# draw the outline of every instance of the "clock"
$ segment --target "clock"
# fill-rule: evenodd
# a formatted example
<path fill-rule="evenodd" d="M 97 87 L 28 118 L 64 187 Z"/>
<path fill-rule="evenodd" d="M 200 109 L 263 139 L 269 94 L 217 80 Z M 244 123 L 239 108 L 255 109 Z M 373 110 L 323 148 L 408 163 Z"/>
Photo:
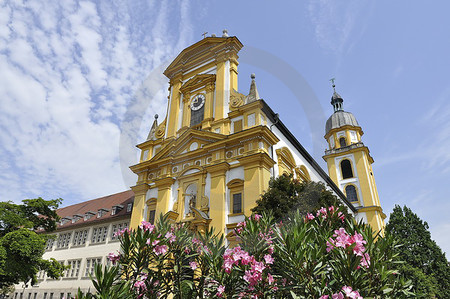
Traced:
<path fill-rule="evenodd" d="M 191 109 L 191 110 L 195 111 L 198 110 L 203 107 L 203 106 L 205 102 L 205 96 L 201 94 L 199 95 L 197 95 L 192 101 L 190 105 Z"/>

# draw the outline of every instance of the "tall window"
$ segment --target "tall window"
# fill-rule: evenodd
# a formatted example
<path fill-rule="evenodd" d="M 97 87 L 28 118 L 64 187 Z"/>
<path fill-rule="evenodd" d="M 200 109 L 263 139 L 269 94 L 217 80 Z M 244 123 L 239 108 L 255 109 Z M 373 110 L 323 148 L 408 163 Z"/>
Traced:
<path fill-rule="evenodd" d="M 339 140 L 340 143 L 340 147 L 344 147 L 347 146 L 345 137 L 341 137 Z"/>
<path fill-rule="evenodd" d="M 155 216 L 156 210 L 150 210 L 149 213 L 149 222 L 152 224 L 154 224 L 155 220 Z"/>
<path fill-rule="evenodd" d="M 106 241 L 108 228 L 107 226 L 103 226 L 105 227 L 101 227 L 93 228 L 92 238 L 91 243 L 97 243 L 104 242 Z"/>
<path fill-rule="evenodd" d="M 60 234 L 57 241 L 57 248 L 65 248 L 69 246 L 70 241 L 71 237 L 71 233 L 62 233 L 64 234 Z"/>
<path fill-rule="evenodd" d="M 84 275 L 85 277 L 89 277 L 90 273 L 92 276 L 93 272 L 94 274 L 95 264 L 101 264 L 101 258 L 99 257 L 97 258 L 90 258 L 86 259 L 86 263 Z"/>
<path fill-rule="evenodd" d="M 345 187 L 345 190 L 347 198 L 349 201 L 354 202 L 358 201 L 357 193 L 356 190 L 355 186 L 351 185 L 349 185 Z"/>
<path fill-rule="evenodd" d="M 233 194 L 233 214 L 243 213 L 242 212 L 242 193 L 237 193 Z"/>
<path fill-rule="evenodd" d="M 345 159 L 340 163 L 341 165 L 342 178 L 345 179 L 353 177 L 353 175 L 351 163 L 349 160 Z"/>

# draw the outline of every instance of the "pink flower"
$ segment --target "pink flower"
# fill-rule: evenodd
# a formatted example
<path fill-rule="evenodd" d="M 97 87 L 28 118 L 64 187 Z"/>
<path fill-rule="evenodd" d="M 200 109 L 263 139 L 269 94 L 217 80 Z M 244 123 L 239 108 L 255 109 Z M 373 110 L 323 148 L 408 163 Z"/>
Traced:
<path fill-rule="evenodd" d="M 191 250 L 187 247 L 185 247 L 184 252 L 187 254 L 189 254 Z"/>
<path fill-rule="evenodd" d="M 168 246 L 166 245 L 158 245 L 154 247 L 153 252 L 157 255 L 165 254 L 168 250 Z"/>
<path fill-rule="evenodd" d="M 347 297 L 348 296 L 352 293 L 352 288 L 349 286 L 343 286 L 342 289 Z"/>
<path fill-rule="evenodd" d="M 264 257 L 264 259 L 267 265 L 268 264 L 273 264 L 274 260 L 272 256 L 268 254 L 267 253 Z"/>
<path fill-rule="evenodd" d="M 272 246 L 271 245 L 268 249 L 268 253 L 271 254 L 273 254 L 274 250 L 274 247 Z"/>
<path fill-rule="evenodd" d="M 215 294 L 219 297 L 222 297 L 225 290 L 225 286 L 221 285 L 217 288 L 217 294 Z"/>
<path fill-rule="evenodd" d="M 150 233 L 154 231 L 155 226 L 149 222 L 143 221 L 142 220 L 140 227 L 142 229 L 145 231 L 149 231 Z"/>
<path fill-rule="evenodd" d="M 331 214 L 333 214 L 335 210 L 334 206 L 330 206 L 328 209 Z"/>
<path fill-rule="evenodd" d="M 189 263 L 190 266 L 192 270 L 198 269 L 197 268 L 198 266 L 196 262 L 194 261 L 193 261 Z"/>
<path fill-rule="evenodd" d="M 327 295 L 323 295 L 318 299 L 327 299 L 330 297 Z"/>
<path fill-rule="evenodd" d="M 313 220 L 315 218 L 313 214 L 309 213 L 307 213 L 306 218 L 308 220 Z"/>
<path fill-rule="evenodd" d="M 114 264 L 120 259 L 120 255 L 118 254 L 116 254 L 112 252 L 108 254 L 107 258 Z"/>
<path fill-rule="evenodd" d="M 160 241 L 159 240 L 155 240 L 152 242 L 152 246 L 153 246 L 157 245 Z M 149 238 L 149 240 L 150 240 L 150 239 Z M 148 240 L 147 239 L 147 241 L 148 241 Z"/>
<path fill-rule="evenodd" d="M 360 265 L 364 267 L 369 268 L 370 264 L 370 255 L 369 257 L 368 253 L 364 253 L 364 254 L 360 262 Z"/>
<path fill-rule="evenodd" d="M 246 223 L 244 220 L 243 222 L 239 222 L 237 225 L 237 227 L 246 227 Z"/>
<path fill-rule="evenodd" d="M 336 294 L 332 294 L 332 299 L 344 299 L 344 295 L 340 292 Z"/>
<path fill-rule="evenodd" d="M 322 214 L 322 218 L 326 218 L 327 214 L 327 209 L 323 207 L 319 210 L 318 211 L 316 216 L 318 217 L 321 213 Z"/>
<path fill-rule="evenodd" d="M 136 291 L 141 291 L 141 288 L 143 292 L 144 291 L 146 290 L 146 286 L 144 281 L 137 281 L 134 283 L 134 287 L 138 290 Z"/>
<path fill-rule="evenodd" d="M 262 216 L 258 214 L 254 214 L 254 218 L 257 222 L 258 221 L 262 218 Z"/>
<path fill-rule="evenodd" d="M 332 238 L 330 238 L 329 241 L 326 242 L 327 246 L 326 251 L 329 252 L 334 248 L 333 243 L 334 245 L 333 241 L 334 242 Z"/>
<path fill-rule="evenodd" d="M 171 232 L 167 232 L 165 236 L 166 239 L 168 239 L 169 243 L 173 243 L 176 239 L 176 236 Z"/>
<path fill-rule="evenodd" d="M 274 281 L 274 280 L 273 276 L 269 273 L 267 275 L 269 285 L 272 285 Z"/>

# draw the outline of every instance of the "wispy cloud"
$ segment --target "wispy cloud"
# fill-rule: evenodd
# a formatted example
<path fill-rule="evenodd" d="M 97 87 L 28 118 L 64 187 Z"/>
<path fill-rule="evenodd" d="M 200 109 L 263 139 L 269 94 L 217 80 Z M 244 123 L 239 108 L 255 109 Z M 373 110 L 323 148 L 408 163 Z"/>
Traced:
<path fill-rule="evenodd" d="M 151 71 L 176 54 L 193 39 L 189 16 L 189 3 L 183 0 L 175 5 L 170 1 L 156 2 L 104 2 L 76 1 L 54 2 L 29 1 L 24 4 L 6 1 L 0 4 L 0 93 L 1 102 L 0 133 L 0 200 L 20 200 L 27 197 L 43 196 L 48 197 L 68 197 L 72 202 L 123 190 L 128 186 L 124 183 L 119 163 L 119 142 L 123 117 Z M 155 92 L 156 98 L 147 99 L 151 104 L 144 108 L 147 114 L 165 113 L 166 90 L 160 78 L 159 92 Z M 175 29 L 172 24 L 179 22 L 183 26 Z M 151 120 L 141 126 L 150 128 Z"/>
<path fill-rule="evenodd" d="M 329 0 L 311 0 L 308 5 L 308 14 L 312 23 L 316 39 L 320 46 L 325 50 L 335 54 L 339 58 L 354 46 L 354 44 L 361 36 L 364 32 L 367 25 L 366 21 L 371 12 L 371 1 L 359 1 L 355 0 L 342 2 Z"/>

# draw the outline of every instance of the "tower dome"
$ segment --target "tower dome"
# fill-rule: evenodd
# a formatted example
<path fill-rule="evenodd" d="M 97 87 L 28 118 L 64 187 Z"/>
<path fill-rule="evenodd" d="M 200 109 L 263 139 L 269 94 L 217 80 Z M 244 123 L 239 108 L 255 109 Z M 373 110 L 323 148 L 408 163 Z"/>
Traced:
<path fill-rule="evenodd" d="M 334 112 L 328 119 L 326 123 L 325 130 L 325 135 L 326 135 L 333 129 L 339 128 L 348 125 L 356 127 L 360 127 L 355 117 L 352 113 L 341 110 Z"/>

